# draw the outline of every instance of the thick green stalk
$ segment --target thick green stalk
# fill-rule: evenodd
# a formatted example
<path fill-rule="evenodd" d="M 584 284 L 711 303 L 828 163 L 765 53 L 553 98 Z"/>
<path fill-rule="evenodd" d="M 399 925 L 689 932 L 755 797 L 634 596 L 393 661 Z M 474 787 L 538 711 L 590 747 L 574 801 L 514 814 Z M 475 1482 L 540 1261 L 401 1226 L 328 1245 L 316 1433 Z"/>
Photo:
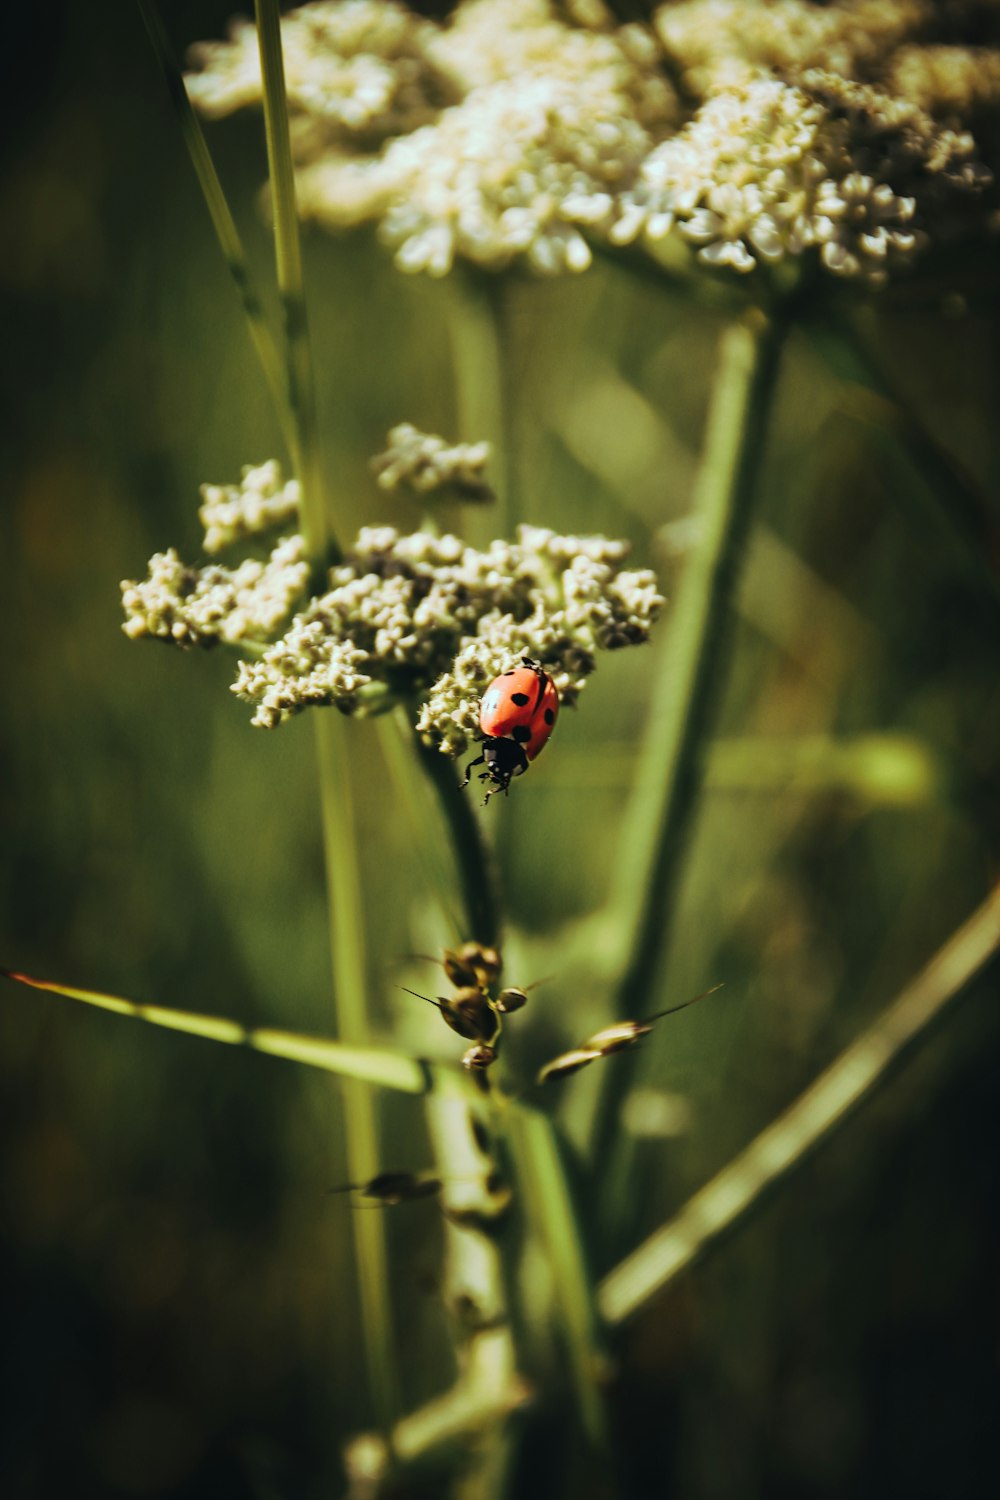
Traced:
<path fill-rule="evenodd" d="M 640 1017 L 648 1010 L 676 911 L 680 877 L 703 774 L 709 728 L 728 657 L 732 599 L 746 541 L 785 323 L 756 309 L 724 333 L 693 510 L 699 527 L 696 545 L 686 564 L 661 649 L 658 681 L 613 885 L 627 957 L 614 1012 L 619 1017 Z M 628 1067 L 602 1070 L 590 1134 L 592 1159 L 605 1161 L 616 1137 L 621 1089 L 628 1085 Z M 614 1223 L 630 1175 L 621 1159 L 615 1171 L 607 1173 L 608 1222 Z"/>
<path fill-rule="evenodd" d="M 936 1022 L 968 984 L 1000 952 L 1000 892 L 995 890 L 883 1013 L 815 1081 L 789 1108 L 683 1207 L 680 1212 L 605 1277 L 598 1288 L 598 1306 L 603 1317 L 612 1325 L 627 1321 L 761 1202 L 767 1192 L 807 1158 L 812 1149 L 848 1118 L 857 1106 L 885 1079 L 906 1051 Z"/>
<path fill-rule="evenodd" d="M 326 564 L 338 560 L 340 554 L 329 527 L 324 502 L 314 378 L 304 292 L 301 254 L 277 0 L 255 0 L 263 86 L 264 113 L 274 225 L 278 285 L 283 311 L 286 345 L 286 390 L 293 428 L 293 460 L 302 490 L 302 524 L 319 578 Z"/>
<path fill-rule="evenodd" d="M 255 0 L 276 249 L 277 275 L 285 317 L 288 398 L 296 435 L 294 456 L 302 491 L 302 527 L 318 584 L 333 554 L 323 495 L 311 354 L 309 345 L 277 0 Z M 326 711 L 314 715 L 319 767 L 321 813 L 326 869 L 334 1001 L 339 1037 L 348 1044 L 363 1045 L 369 1037 L 365 1002 L 367 975 L 359 869 L 349 764 L 341 721 Z M 376 1214 L 356 1214 L 352 1220 L 372 1396 L 378 1425 L 388 1431 L 398 1406 L 390 1308 L 388 1262 L 382 1217 Z M 364 1181 L 380 1170 L 375 1099 L 365 1084 L 351 1084 L 345 1090 L 345 1136 L 350 1180 Z"/>
<path fill-rule="evenodd" d="M 272 392 L 290 451 L 294 450 L 296 435 L 288 403 L 283 362 L 264 313 L 263 304 L 252 279 L 244 250 L 203 133 L 187 92 L 182 72 L 173 53 L 155 5 L 149 0 L 136 0 L 160 66 L 224 259 L 236 286 L 256 351 Z"/>

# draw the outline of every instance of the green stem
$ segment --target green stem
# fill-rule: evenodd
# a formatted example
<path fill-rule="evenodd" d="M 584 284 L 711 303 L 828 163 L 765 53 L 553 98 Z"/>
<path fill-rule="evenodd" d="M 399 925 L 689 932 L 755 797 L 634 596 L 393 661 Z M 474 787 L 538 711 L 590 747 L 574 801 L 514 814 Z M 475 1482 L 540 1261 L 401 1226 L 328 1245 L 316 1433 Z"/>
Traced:
<path fill-rule="evenodd" d="M 326 566 L 338 553 L 331 540 L 324 504 L 312 364 L 307 323 L 277 0 L 255 0 L 276 250 L 277 277 L 285 316 L 288 401 L 295 427 L 294 461 L 302 489 L 302 526 L 313 565 L 314 583 L 321 588 Z M 326 869 L 334 1001 L 339 1036 L 348 1044 L 363 1045 L 369 1035 L 365 1001 L 367 978 L 359 866 L 348 757 L 341 724 L 330 713 L 318 712 L 314 718 L 319 767 L 321 815 Z M 390 1307 L 388 1259 L 382 1217 L 376 1214 L 357 1214 L 352 1217 L 363 1323 L 376 1422 L 387 1431 L 398 1408 Z M 352 1181 L 363 1181 L 379 1172 L 378 1129 L 374 1096 L 362 1083 L 345 1088 L 345 1128 L 348 1169 Z"/>
<path fill-rule="evenodd" d="M 724 333 L 693 508 L 700 527 L 695 550 L 687 561 L 662 648 L 659 677 L 613 887 L 621 919 L 616 925 L 627 937 L 627 958 L 614 1012 L 620 1019 L 644 1015 L 676 913 L 679 881 L 703 774 L 707 736 L 728 656 L 732 600 L 747 533 L 786 323 L 756 310 Z M 591 1159 L 606 1161 L 616 1133 L 621 1092 L 629 1083 L 627 1067 L 602 1070 L 591 1127 Z M 630 1173 L 620 1161 L 619 1169 L 608 1173 L 609 1223 L 614 1223 Z"/>
<path fill-rule="evenodd" d="M 967 985 L 1000 952 L 1000 892 L 995 890 L 885 1011 L 787 1110 L 688 1202 L 676 1216 L 653 1235 L 603 1280 L 598 1289 L 598 1308 L 608 1323 L 619 1324 L 630 1318 L 751 1211 L 777 1182 L 784 1178 L 884 1080 L 907 1049 L 935 1023 Z"/>
<path fill-rule="evenodd" d="M 364 927 L 349 758 L 344 740 L 345 724 L 329 712 L 318 711 L 313 715 L 319 763 L 321 813 L 325 859 L 333 990 L 338 1035 L 348 1044 L 363 1046 L 369 1038 L 365 999 L 367 984 Z M 359 1213 L 352 1216 L 362 1316 L 376 1419 L 385 1431 L 399 1408 L 389 1298 L 389 1271 L 383 1219 L 379 1214 Z M 344 1088 L 345 1142 L 349 1180 L 366 1181 L 380 1171 L 376 1100 L 371 1090 L 362 1083 L 349 1082 Z"/>
<path fill-rule="evenodd" d="M 340 552 L 330 532 L 324 502 L 313 367 L 304 292 L 300 243 L 277 0 L 255 0 L 263 89 L 264 116 L 273 210 L 278 288 L 282 303 L 286 344 L 287 400 L 293 419 L 293 460 L 302 490 L 302 527 L 319 581 L 327 564 L 339 560 Z"/>
<path fill-rule="evenodd" d="M 288 405 L 283 363 L 264 313 L 262 301 L 253 282 L 243 247 L 197 116 L 192 107 L 180 69 L 152 0 L 136 0 L 166 83 L 170 98 L 224 258 L 237 289 L 257 355 L 272 392 L 289 449 L 293 453 L 296 437 L 293 420 Z"/>
<path fill-rule="evenodd" d="M 458 868 L 462 898 L 468 930 L 466 936 L 491 946 L 500 946 L 502 932 L 502 920 L 499 893 L 492 859 L 483 837 L 480 822 L 472 808 L 468 794 L 460 790 L 454 765 L 450 759 L 422 742 L 414 733 L 413 738 L 417 758 L 435 791 L 449 833 Z"/>

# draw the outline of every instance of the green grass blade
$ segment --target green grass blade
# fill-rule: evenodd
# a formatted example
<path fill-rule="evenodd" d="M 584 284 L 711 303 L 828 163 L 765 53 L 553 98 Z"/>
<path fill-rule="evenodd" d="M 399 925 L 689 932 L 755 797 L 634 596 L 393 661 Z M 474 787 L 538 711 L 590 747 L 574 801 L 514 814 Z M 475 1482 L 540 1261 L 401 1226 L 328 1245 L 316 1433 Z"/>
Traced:
<path fill-rule="evenodd" d="M 352 1046 L 330 1039 L 270 1028 L 249 1028 L 233 1020 L 144 1003 L 87 989 L 63 985 L 0 967 L 0 975 L 25 986 L 79 1001 L 112 1013 L 142 1020 L 157 1026 L 230 1045 L 240 1046 L 328 1071 L 359 1084 L 371 1084 L 413 1094 L 425 1094 L 433 1088 L 438 1067 L 386 1048 Z"/>
<path fill-rule="evenodd" d="M 292 417 L 293 461 L 302 491 L 302 525 L 308 548 L 318 576 L 329 562 L 339 560 L 340 552 L 330 532 L 324 500 L 313 365 L 309 338 L 281 44 L 278 0 L 255 0 L 263 89 L 264 116 L 274 223 L 277 277 L 284 318 L 287 398 Z"/>
<path fill-rule="evenodd" d="M 598 1305 L 602 1315 L 611 1325 L 625 1322 L 755 1207 L 771 1187 L 785 1177 L 883 1081 L 905 1051 L 936 1021 L 967 985 L 1000 952 L 1000 888 L 989 897 L 885 1010 L 788 1109 L 683 1207 L 679 1213 L 622 1262 L 599 1284 Z"/>
<path fill-rule="evenodd" d="M 198 119 L 186 90 L 183 75 L 169 42 L 153 0 L 136 0 L 166 83 L 170 98 L 226 264 L 236 286 L 258 358 L 271 390 L 287 441 L 293 445 L 294 435 L 287 399 L 282 359 L 264 313 L 263 304 L 253 282 L 242 243 Z"/>

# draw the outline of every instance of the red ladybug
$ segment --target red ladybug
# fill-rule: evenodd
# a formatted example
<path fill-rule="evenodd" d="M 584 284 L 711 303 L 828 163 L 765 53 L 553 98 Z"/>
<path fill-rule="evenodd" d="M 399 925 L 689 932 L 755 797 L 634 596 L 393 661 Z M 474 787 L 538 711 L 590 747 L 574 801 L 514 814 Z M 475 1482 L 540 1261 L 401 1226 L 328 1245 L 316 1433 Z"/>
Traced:
<path fill-rule="evenodd" d="M 464 786 L 468 784 L 472 767 L 484 763 L 487 769 L 478 778 L 493 783 L 487 791 L 484 803 L 499 790 L 507 793 L 512 778 L 523 773 L 542 750 L 554 727 L 559 707 L 558 692 L 552 679 L 539 665 L 524 657 L 521 666 L 510 669 L 496 678 L 485 691 L 480 706 L 480 727 L 483 733 L 482 753 L 466 767 Z"/>

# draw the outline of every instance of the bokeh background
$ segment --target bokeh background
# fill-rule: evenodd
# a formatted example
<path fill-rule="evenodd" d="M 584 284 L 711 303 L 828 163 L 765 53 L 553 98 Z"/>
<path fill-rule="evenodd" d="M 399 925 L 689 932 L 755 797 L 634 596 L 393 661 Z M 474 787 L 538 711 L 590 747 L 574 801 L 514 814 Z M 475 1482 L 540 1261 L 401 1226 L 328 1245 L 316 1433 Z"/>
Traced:
<path fill-rule="evenodd" d="M 0 148 L 0 519 L 3 691 L 0 712 L 0 963 L 145 1000 L 320 1032 L 332 1026 L 313 736 L 305 718 L 267 735 L 228 691 L 233 659 L 130 644 L 121 633 L 117 585 L 168 544 L 196 556 L 198 487 L 282 452 L 268 394 L 137 13 L 128 5 L 62 3 L 6 15 Z M 775 1115 L 891 998 L 987 891 L 997 874 L 1000 612 L 976 569 L 907 503 L 921 476 L 803 334 L 789 346 L 734 625 L 734 646 L 662 991 L 666 1005 L 724 979 L 720 995 L 658 1031 L 636 1066 L 633 1117 L 661 1131 L 641 1142 L 634 1234 L 648 1233 Z M 341 1443 L 366 1422 L 347 1199 L 326 1192 L 345 1178 L 336 1081 L 123 1021 L 5 985 L 0 996 L 0 1187 L 5 1395 L 0 1411 L 0 1491 L 12 1500 L 144 1496 L 188 1500 L 339 1495 Z M 877 1096 L 736 1236 L 656 1303 L 627 1338 L 615 1400 L 628 1470 L 625 1492 L 643 1497 L 971 1495 L 993 1460 L 997 1333 L 997 970 L 992 970 Z M 509 284 L 501 292 L 515 507 L 467 523 L 478 542 L 517 519 L 629 537 L 670 586 L 678 570 L 722 317 L 615 266 L 575 280 Z M 600 911 L 615 883 L 616 843 L 660 649 L 609 658 L 518 794 L 487 811 L 508 898 L 518 983 L 554 972 L 517 1027 L 515 1063 L 527 1071 L 607 1015 Z M 371 519 L 411 526 L 415 516 L 373 487 L 367 461 L 400 419 L 452 437 L 490 436 L 492 338 L 481 288 L 401 277 L 372 239 L 311 236 L 304 249 L 328 478 L 342 536 Z M 883 300 L 865 323 L 871 350 L 986 497 L 979 523 L 986 553 L 1000 521 L 996 285 L 979 274 L 974 299 Z M 395 988 L 407 954 L 448 938 L 424 899 L 420 848 L 388 785 L 373 725 L 351 726 L 364 857 L 372 1010 L 382 1031 L 448 1055 L 452 1038 Z M 427 1202 L 387 1216 L 408 1402 L 425 1400 L 452 1378 L 439 1298 L 440 1219 Z M 268 279 L 271 250 L 258 195 L 266 169 L 260 120 L 247 116 L 212 128 L 211 143 L 255 268 Z M 386 1166 L 421 1169 L 430 1161 L 417 1102 L 386 1106 Z M 517 1494 L 558 1495 L 569 1471 L 564 1445 L 543 1431 L 528 1448 Z M 222 32 L 230 5 L 177 0 L 167 19 L 176 48 Z"/>

